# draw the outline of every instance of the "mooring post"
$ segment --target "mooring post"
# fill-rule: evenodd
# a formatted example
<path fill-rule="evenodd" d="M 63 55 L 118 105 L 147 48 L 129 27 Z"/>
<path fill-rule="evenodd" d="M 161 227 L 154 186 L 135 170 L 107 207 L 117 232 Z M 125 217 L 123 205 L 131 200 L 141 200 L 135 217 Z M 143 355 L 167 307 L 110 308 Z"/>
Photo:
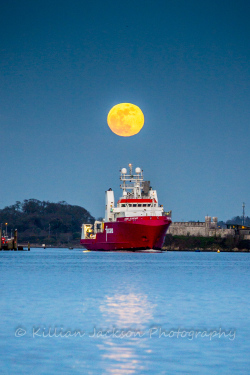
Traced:
<path fill-rule="evenodd" d="M 7 241 L 7 249 L 9 250 L 13 250 L 13 241 L 14 240 L 10 239 L 8 240 Z"/>
<path fill-rule="evenodd" d="M 17 239 L 17 229 L 15 229 L 14 233 L 14 237 L 13 246 L 14 250 L 18 250 Z"/>
<path fill-rule="evenodd" d="M 30 251 L 30 243 L 28 241 L 28 251 Z"/>

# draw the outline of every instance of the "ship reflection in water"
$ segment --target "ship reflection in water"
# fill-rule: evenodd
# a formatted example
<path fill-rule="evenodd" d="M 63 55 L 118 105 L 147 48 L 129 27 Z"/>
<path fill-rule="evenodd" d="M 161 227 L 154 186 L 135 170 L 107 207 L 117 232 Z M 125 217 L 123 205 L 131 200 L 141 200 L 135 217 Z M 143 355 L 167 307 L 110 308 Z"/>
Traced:
<path fill-rule="evenodd" d="M 148 301 L 148 296 L 144 294 L 129 293 L 120 295 L 116 294 L 113 296 L 106 296 L 103 302 L 100 306 L 100 310 L 105 320 L 106 328 L 104 331 L 111 330 L 110 337 L 104 339 L 103 343 L 98 345 L 103 361 L 109 360 L 111 367 L 106 369 L 106 374 L 130 374 L 143 373 L 146 369 L 145 361 L 150 351 L 147 346 L 147 339 L 144 337 L 146 328 L 153 319 L 153 313 L 156 305 Z"/>

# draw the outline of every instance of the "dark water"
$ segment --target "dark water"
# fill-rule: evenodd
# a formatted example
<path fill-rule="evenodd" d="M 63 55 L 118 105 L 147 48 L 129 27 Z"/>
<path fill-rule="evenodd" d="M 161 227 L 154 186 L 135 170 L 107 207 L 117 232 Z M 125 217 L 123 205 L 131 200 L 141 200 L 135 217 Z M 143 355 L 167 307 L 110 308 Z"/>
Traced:
<path fill-rule="evenodd" d="M 0 372 L 6 374 L 250 374 L 249 348 L 250 338 L 250 322 L 249 275 L 250 253 L 217 253 L 173 252 L 149 254 L 131 253 L 100 253 L 63 249 L 33 249 L 29 252 L 0 252 L 0 274 L 1 290 L 0 321 Z"/>

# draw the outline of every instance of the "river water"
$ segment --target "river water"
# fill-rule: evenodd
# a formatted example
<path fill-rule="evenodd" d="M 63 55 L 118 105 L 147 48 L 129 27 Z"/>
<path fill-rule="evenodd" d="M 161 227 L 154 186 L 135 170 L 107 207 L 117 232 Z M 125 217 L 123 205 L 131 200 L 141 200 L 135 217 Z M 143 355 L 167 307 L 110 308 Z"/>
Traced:
<path fill-rule="evenodd" d="M 249 286 L 250 253 L 223 253 L 181 252 L 145 253 L 85 252 L 79 249 L 31 249 L 31 252 L 0 252 L 1 303 L 0 308 L 0 370 L 2 374 L 185 374 L 250 374 L 249 348 L 250 338 L 250 309 Z"/>

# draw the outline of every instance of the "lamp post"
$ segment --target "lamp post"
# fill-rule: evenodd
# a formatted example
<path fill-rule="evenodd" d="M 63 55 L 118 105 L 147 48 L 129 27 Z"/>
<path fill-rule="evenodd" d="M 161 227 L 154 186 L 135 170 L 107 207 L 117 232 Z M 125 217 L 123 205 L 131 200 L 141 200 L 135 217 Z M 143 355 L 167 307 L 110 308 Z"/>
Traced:
<path fill-rule="evenodd" d="M 7 227 L 8 223 L 5 223 L 6 229 L 6 233 L 5 234 L 7 238 Z"/>

